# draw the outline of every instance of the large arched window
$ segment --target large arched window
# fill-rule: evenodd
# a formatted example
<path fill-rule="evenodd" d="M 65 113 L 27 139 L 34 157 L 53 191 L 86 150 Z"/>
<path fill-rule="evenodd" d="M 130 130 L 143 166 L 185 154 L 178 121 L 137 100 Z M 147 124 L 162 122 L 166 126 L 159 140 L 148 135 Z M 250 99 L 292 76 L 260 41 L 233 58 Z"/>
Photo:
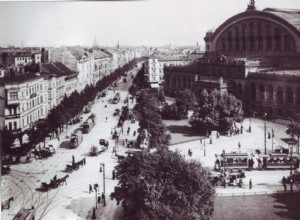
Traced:
<path fill-rule="evenodd" d="M 253 83 L 252 82 L 251 89 L 251 95 L 253 99 L 256 99 L 256 85 Z"/>
<path fill-rule="evenodd" d="M 277 100 L 278 104 L 283 104 L 283 89 L 279 86 L 277 90 Z"/>
<path fill-rule="evenodd" d="M 270 84 L 267 88 L 267 100 L 270 102 L 274 101 L 273 100 L 273 86 L 271 85 Z"/>
<path fill-rule="evenodd" d="M 221 46 L 222 50 L 225 50 L 226 48 L 225 39 L 223 37 L 221 40 Z"/>
<path fill-rule="evenodd" d="M 260 85 L 259 88 L 260 99 L 263 100 L 264 100 L 265 97 L 264 92 L 264 86 L 262 85 Z"/>
<path fill-rule="evenodd" d="M 286 100 L 288 104 L 293 104 L 293 91 L 291 87 L 287 87 L 286 92 Z"/>
<path fill-rule="evenodd" d="M 233 41 L 232 35 L 232 31 L 228 31 L 227 36 L 228 50 L 232 50 L 232 39 Z"/>
<path fill-rule="evenodd" d="M 238 50 L 239 50 L 240 45 L 239 47 L 240 44 L 239 42 L 240 40 L 239 35 L 240 35 L 239 31 L 239 27 L 237 25 L 235 28 L 235 49 Z"/>
<path fill-rule="evenodd" d="M 265 28 L 266 30 L 266 48 L 267 50 L 271 50 L 272 42 L 272 38 L 270 28 L 270 24 L 266 24 Z"/>
<path fill-rule="evenodd" d="M 255 46 L 254 41 L 254 24 L 255 23 L 251 22 L 249 24 L 249 36 L 250 34 L 249 38 L 250 44 L 250 48 L 248 49 L 253 50 L 254 50 L 254 44 Z"/>
<path fill-rule="evenodd" d="M 291 49 L 291 40 L 289 35 L 285 35 L 284 38 L 284 48 L 286 51 L 290 51 Z"/>
<path fill-rule="evenodd" d="M 279 28 L 275 28 L 274 31 L 275 48 L 275 50 L 279 51 L 280 49 L 281 51 L 281 32 Z"/>
<path fill-rule="evenodd" d="M 261 50 L 263 49 L 263 40 L 262 33 L 261 22 L 258 22 L 257 25 L 257 34 L 258 48 L 256 49 Z"/>
<path fill-rule="evenodd" d="M 242 49 L 245 50 L 246 50 L 246 24 L 242 24 Z"/>

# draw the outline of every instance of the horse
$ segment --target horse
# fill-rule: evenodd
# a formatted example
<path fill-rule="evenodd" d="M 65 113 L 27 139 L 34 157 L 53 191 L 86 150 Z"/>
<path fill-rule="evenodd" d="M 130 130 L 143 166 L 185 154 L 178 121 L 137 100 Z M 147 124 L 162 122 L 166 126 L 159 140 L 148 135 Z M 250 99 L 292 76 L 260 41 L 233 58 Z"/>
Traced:
<path fill-rule="evenodd" d="M 78 166 L 82 166 L 85 165 L 85 158 L 83 158 L 83 159 L 79 161 L 76 163 Z"/>
<path fill-rule="evenodd" d="M 1 203 L 1 210 L 6 209 L 10 209 L 10 202 L 15 200 L 13 199 L 15 198 L 11 197 L 10 198 L 2 202 Z"/>
<path fill-rule="evenodd" d="M 57 181 L 58 181 L 60 185 L 62 182 L 62 186 L 64 182 L 67 186 L 67 184 L 66 179 L 70 176 L 68 175 L 67 175 L 63 177 L 58 179 Z"/>

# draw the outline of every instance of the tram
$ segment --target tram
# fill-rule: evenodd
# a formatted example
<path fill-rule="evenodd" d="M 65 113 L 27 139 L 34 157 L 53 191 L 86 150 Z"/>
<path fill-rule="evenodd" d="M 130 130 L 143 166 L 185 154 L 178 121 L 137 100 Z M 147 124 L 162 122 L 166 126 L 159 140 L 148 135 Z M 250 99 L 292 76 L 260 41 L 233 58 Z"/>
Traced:
<path fill-rule="evenodd" d="M 272 153 L 268 155 L 261 155 L 258 157 L 262 158 L 262 168 L 267 169 L 290 169 L 290 168 L 294 169 L 298 169 L 299 167 L 299 165 L 300 155 L 292 155 L 285 153 Z"/>
<path fill-rule="evenodd" d="M 300 155 L 291 155 L 287 153 L 273 153 L 265 155 L 256 154 L 256 155 L 245 153 L 234 153 L 236 152 L 228 153 L 223 152 L 220 157 L 216 157 L 215 166 L 215 170 L 226 169 L 283 169 L 298 169 L 299 167 Z M 256 162 L 257 166 L 253 167 Z"/>
<path fill-rule="evenodd" d="M 223 168 L 236 169 L 247 169 L 251 166 L 250 157 L 248 154 L 249 153 L 237 153 L 234 152 L 230 153 L 223 153 L 220 158 L 217 158 L 215 164 L 215 169 Z"/>

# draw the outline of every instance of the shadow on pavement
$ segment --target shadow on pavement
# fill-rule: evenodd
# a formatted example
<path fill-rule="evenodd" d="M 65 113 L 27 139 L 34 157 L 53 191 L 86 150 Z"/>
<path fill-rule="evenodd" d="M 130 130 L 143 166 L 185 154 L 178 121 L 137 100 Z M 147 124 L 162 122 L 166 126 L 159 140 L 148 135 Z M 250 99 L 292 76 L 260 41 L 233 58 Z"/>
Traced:
<path fill-rule="evenodd" d="M 192 127 L 184 125 L 170 125 L 166 127 L 168 128 L 167 129 L 172 133 L 178 133 L 184 135 L 182 136 L 194 137 L 199 136 L 199 133 L 195 131 Z"/>
<path fill-rule="evenodd" d="M 299 219 L 300 213 L 300 208 L 299 210 L 300 204 L 300 193 L 294 193 L 292 194 L 288 193 L 285 193 L 281 194 L 277 194 L 273 195 L 274 200 L 275 198 L 274 204 L 276 201 L 277 205 L 273 205 L 274 209 L 275 207 L 275 211 L 274 213 L 278 216 L 282 218 L 295 219 Z M 279 206 L 278 204 L 279 202 Z"/>

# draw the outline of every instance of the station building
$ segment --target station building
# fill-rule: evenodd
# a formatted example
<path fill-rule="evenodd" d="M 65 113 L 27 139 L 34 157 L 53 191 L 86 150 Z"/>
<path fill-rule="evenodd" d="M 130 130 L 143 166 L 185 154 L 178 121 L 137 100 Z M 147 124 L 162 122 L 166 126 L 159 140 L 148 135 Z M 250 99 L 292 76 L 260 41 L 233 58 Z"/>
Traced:
<path fill-rule="evenodd" d="M 206 51 L 204 57 L 198 62 L 186 66 L 165 68 L 164 87 L 166 93 L 172 93 L 177 90 L 192 89 L 196 74 L 198 82 L 203 80 L 202 87 L 206 80 L 214 81 L 222 77 L 227 86 L 228 91 L 243 101 L 246 112 L 259 115 L 267 115 L 272 118 L 285 118 L 295 113 L 300 111 L 300 15 L 300 9 L 287 9 L 267 8 L 261 11 L 256 9 L 254 1 L 250 1 L 250 3 L 245 11 L 233 16 L 227 20 L 216 29 L 208 31 L 204 39 L 206 47 Z"/>

